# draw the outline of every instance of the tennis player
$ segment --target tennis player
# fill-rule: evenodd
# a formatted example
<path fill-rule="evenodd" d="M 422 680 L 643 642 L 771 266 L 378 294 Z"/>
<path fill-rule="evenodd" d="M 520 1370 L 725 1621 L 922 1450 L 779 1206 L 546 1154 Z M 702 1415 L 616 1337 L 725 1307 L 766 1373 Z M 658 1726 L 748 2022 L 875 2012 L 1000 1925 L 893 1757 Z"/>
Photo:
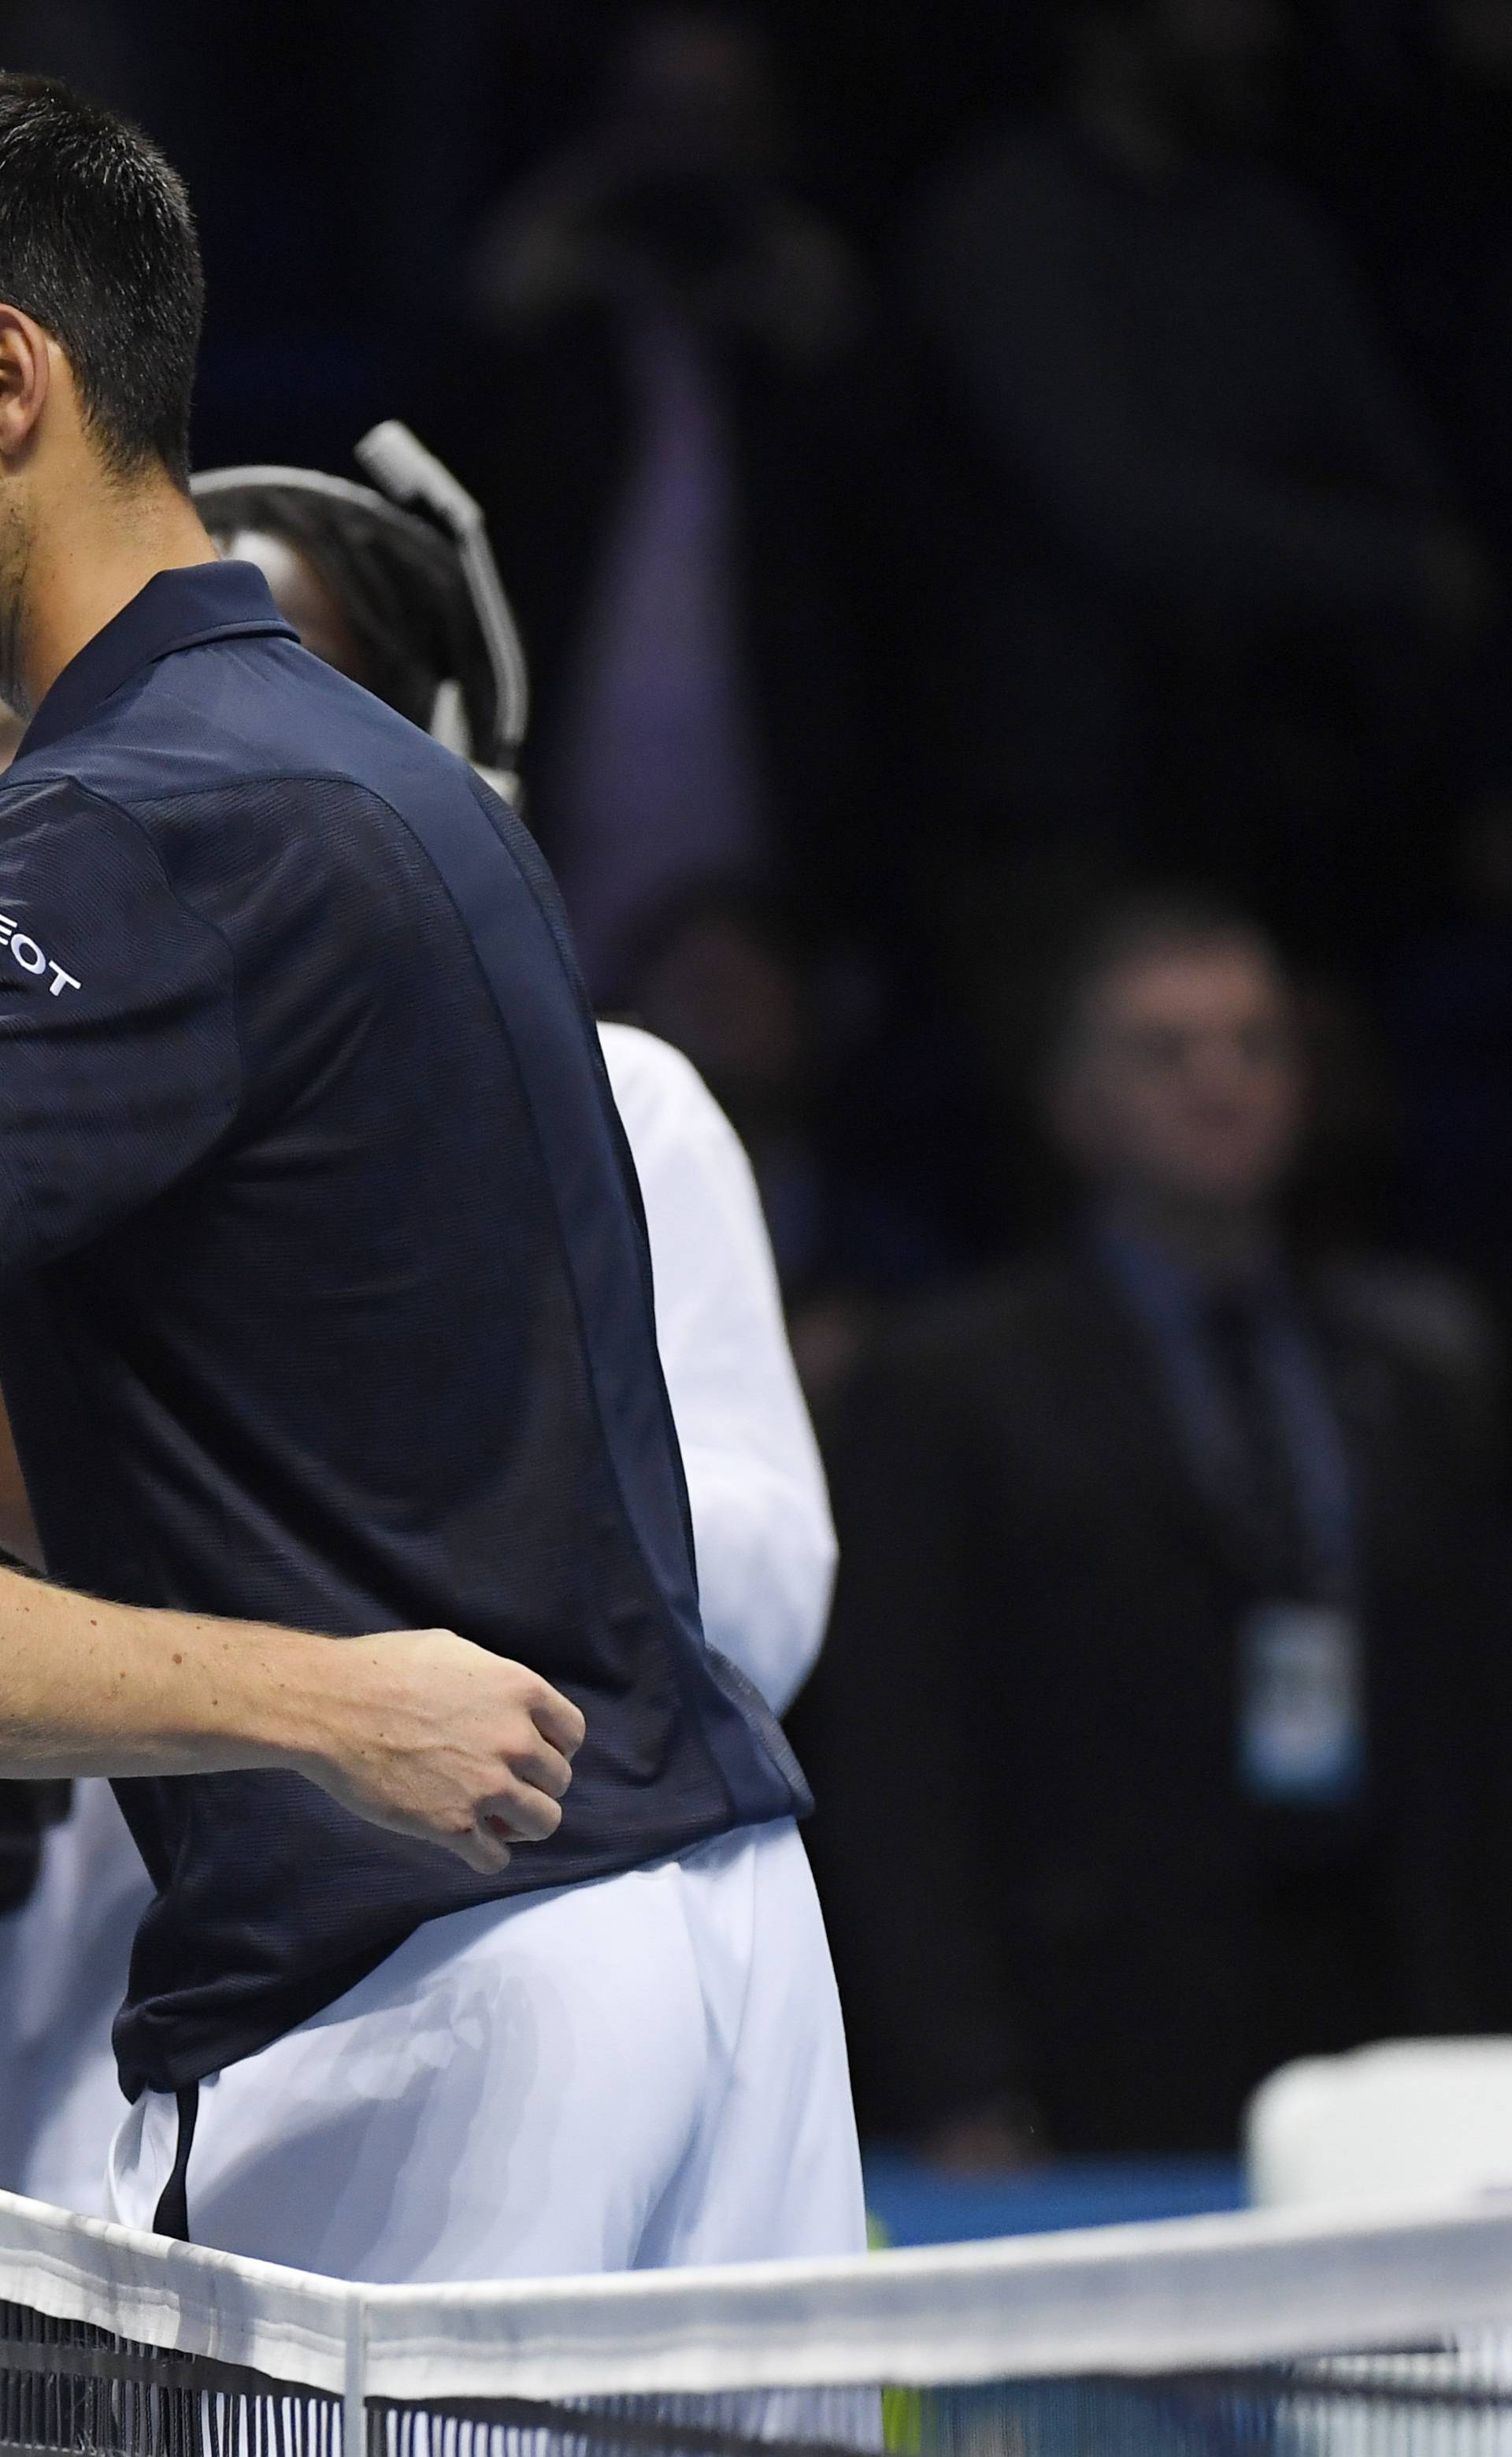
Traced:
<path fill-rule="evenodd" d="M 794 1819 L 803 1783 L 758 1695 L 700 1636 L 684 1481 L 662 1381 L 635 1183 L 552 888 L 526 836 L 463 764 L 301 649 L 253 568 L 217 561 L 184 490 L 185 434 L 201 287 L 191 220 L 176 177 L 137 134 L 52 85 L 0 79 L 0 690 L 31 718 L 0 798 L 0 1373 L 49 1569 L 117 1596 L 334 1630 L 443 1623 L 528 1666 L 587 1714 L 567 1816 L 538 1849 L 487 1871 L 358 1823 L 328 1793 L 279 1767 L 123 1785 L 121 1799 L 159 1892 L 139 1935 L 116 2045 L 133 2109 L 112 2163 L 117 2216 L 364 2280 L 475 2277 L 853 2247 L 861 2207 L 837 2003 Z M 541 1743 L 541 1789 L 565 1778 L 564 1752 Z"/>
<path fill-rule="evenodd" d="M 688 1062 L 651 1035 L 621 1023 L 603 1024 L 600 1037 L 644 1195 L 655 1279 L 658 1344 L 688 1480 L 704 1621 L 709 1635 L 780 1712 L 808 1674 L 821 1641 L 833 1570 L 834 1545 L 823 1474 L 787 1343 L 773 1264 L 749 1164 L 731 1127 Z M 103 2215 L 108 2153 L 123 2111 L 110 2028 L 128 1987 L 130 1939 L 151 1904 L 153 1889 L 107 1782 L 76 1783 L 72 1814 L 45 1835 L 37 1885 L 28 1904 L 0 1925 L 0 2186 L 90 2215 Z M 37 1559 L 22 1498 L 7 1522 L 10 1542 Z"/>
<path fill-rule="evenodd" d="M 812 1666 L 828 1612 L 835 1549 L 821 1465 L 787 1342 L 776 1275 L 753 1177 L 738 1138 L 688 1062 L 651 1034 L 611 1022 L 599 1034 L 644 1202 L 653 1270 L 658 1343 L 688 1486 L 705 1635 L 752 1679 L 774 1712 L 783 1713 Z M 317 471 L 263 467 L 197 472 L 192 493 L 220 551 L 262 569 L 278 607 L 311 650 L 496 774 L 514 774 L 522 751 L 529 703 L 524 655 L 480 517 L 463 556 L 455 538 L 379 490 Z M 403 481 L 418 466 L 442 507 L 465 501 L 454 478 L 404 430 L 388 424 L 358 449 L 387 440 L 377 467 Z"/>

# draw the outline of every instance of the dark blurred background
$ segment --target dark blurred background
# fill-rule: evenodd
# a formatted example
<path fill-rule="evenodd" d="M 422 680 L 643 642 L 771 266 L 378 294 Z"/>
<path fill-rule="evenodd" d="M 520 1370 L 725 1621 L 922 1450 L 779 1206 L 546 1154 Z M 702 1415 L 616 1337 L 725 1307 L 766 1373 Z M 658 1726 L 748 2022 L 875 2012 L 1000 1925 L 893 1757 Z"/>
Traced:
<path fill-rule="evenodd" d="M 1400 1241 L 1502 1283 L 1512 1013 L 1512 729 L 1506 712 L 1512 487 L 1502 417 L 1512 331 L 1512 10 L 1498 0 L 1199 0 L 1172 11 L 1187 60 L 1154 76 L 1138 55 L 1139 10 L 1030 0 L 648 10 L 568 0 L 437 0 L 426 9 L 54 0 L 0 8 L 0 56 L 58 71 L 136 112 L 188 173 L 203 224 L 212 302 L 196 433 L 200 464 L 273 458 L 348 469 L 354 438 L 398 409 L 449 455 L 487 503 L 538 670 L 533 814 L 577 900 L 601 996 L 642 1008 L 697 971 L 699 1012 L 681 1028 L 716 1039 L 756 973 L 771 990 L 771 1046 L 703 1051 L 725 1093 L 763 1150 L 785 1269 L 821 1397 L 864 1309 L 992 1257 L 1041 1227 L 1054 1186 L 1021 1117 L 1021 1061 L 1041 960 L 1066 919 L 1126 871 L 1220 879 L 1275 923 L 1314 981 L 1324 1074 L 1314 1168 L 1332 1233 Z M 639 681 L 603 649 L 636 455 L 681 454 L 643 560 L 674 560 L 700 521 L 725 618 L 725 719 L 656 862 L 603 908 L 594 746 Z M 1162 189 L 1148 149 L 1230 175 Z"/>
<path fill-rule="evenodd" d="M 963 1719 L 1047 1735 L 1076 1558 L 1123 1540 L 1106 1522 L 1128 1464 L 1096 1438 L 1144 1374 L 1150 1427 L 1129 1421 L 1130 1462 L 1198 1402 L 1234 1435 L 1226 1511 L 1345 1517 L 1378 1468 L 1420 1541 L 1390 1591 L 1419 1598 L 1407 1635 L 1384 1636 L 1357 1511 L 1325 1596 L 1281 1548 L 1223 1594 L 1133 1629 L 1154 1697 L 1218 1661 L 1215 1711 L 1147 1781 L 1190 1799 L 1146 1884 L 1175 1901 L 1220 1826 L 1222 1875 L 1134 1955 L 1113 1875 L 1118 1834 L 995 1831 L 973 1933 L 910 1948 L 908 1904 L 872 1877 L 887 1930 L 880 1976 L 853 1879 L 816 1827 L 868 2120 L 958 2162 L 1223 2145 L 1264 2062 L 1388 2030 L 1512 2027 L 1511 1959 L 1493 1912 L 1471 1938 L 1444 1838 L 1475 1736 L 1479 1869 L 1512 1820 L 1498 1673 L 1508 1612 L 1502 1358 L 1512 1275 L 1512 0 L 750 0 L 749 6 L 441 0 L 420 8 L 52 0 L 0 8 L 0 58 L 57 72 L 135 113 L 189 175 L 212 284 L 197 458 L 349 466 L 353 441 L 380 417 L 405 415 L 484 501 L 535 671 L 527 811 L 563 883 L 596 1000 L 676 1040 L 701 1065 L 750 1148 L 851 1558 L 879 1557 L 923 1492 L 933 1515 L 885 1583 L 921 1599 L 908 1632 L 843 1578 L 835 1662 L 897 1703 L 950 1658 Z M 1221 903 L 1169 903 L 1092 973 L 1111 1052 L 1141 963 L 1188 962 L 1194 1062 L 1262 1065 L 1283 951 L 1298 1109 L 1242 1202 L 1296 1296 L 1268 1261 L 1260 1326 L 1207 1324 L 1213 1256 L 1182 1248 L 1194 1328 L 1130 1347 L 1065 1241 L 1117 1216 L 1119 1305 L 1147 1312 L 1158 1204 L 1131 1187 L 1045 1097 L 1045 1024 L 1090 923 L 1130 892 L 1171 880 Z M 1362 1651 L 1359 1800 L 1245 1794 L 1223 1719 L 1257 1712 L 1239 1636 L 1273 1591 L 1340 1615 Z M 1143 1989 L 1169 2010 L 1193 1990 L 1266 2002 L 1222 2069 L 1195 2013 L 1173 2016 L 1149 2090 L 1110 2088 L 1088 2041 Z M 907 1783 L 880 1732 L 867 1764 L 829 1676 L 801 1739 L 834 1800 Z M 997 1341 L 1002 1391 L 1032 1389 L 1038 1424 L 1085 1423 L 1061 1465 L 1001 1428 L 1001 1496 L 982 1465 L 981 1360 Z M 1426 1723 L 1384 1658 L 1443 1661 L 1449 1623 L 1472 1668 L 1438 1705 L 1432 1778 L 1390 1735 Z M 1129 1670 L 1114 1592 L 1089 1604 L 1087 1731 Z M 1038 1530 L 982 1567 L 979 1540 L 1042 1470 Z M 932 1607 L 971 1554 L 975 1585 L 954 1626 Z M 936 1874 L 948 1892 L 989 1849 L 979 1826 Z M 1040 1646 L 1039 1685 L 1009 1696 L 995 1668 Z M 1071 2030 L 1038 2040 L 1023 2007 L 1043 2000 Z M 910 2000 L 934 2044 L 897 2052 Z M 889 1456 L 877 1426 L 933 1427 Z M 1458 1977 L 1428 1969 L 1453 1930 Z M 941 1538 L 968 1488 L 977 1519 Z"/>

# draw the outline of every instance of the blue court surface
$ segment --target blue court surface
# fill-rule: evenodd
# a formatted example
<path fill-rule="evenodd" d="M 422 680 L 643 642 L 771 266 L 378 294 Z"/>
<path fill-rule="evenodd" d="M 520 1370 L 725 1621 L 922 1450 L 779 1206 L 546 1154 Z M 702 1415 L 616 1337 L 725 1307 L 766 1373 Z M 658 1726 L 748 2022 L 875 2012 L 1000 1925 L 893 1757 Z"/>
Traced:
<path fill-rule="evenodd" d="M 895 2246 L 934 2244 L 1230 2211 L 1247 2205 L 1243 2174 L 1238 2162 L 1198 2158 L 1122 2161 L 1064 2160 L 1015 2173 L 968 2178 L 948 2177 L 899 2152 L 872 2148 L 865 2159 L 868 2206 L 881 2240 Z"/>

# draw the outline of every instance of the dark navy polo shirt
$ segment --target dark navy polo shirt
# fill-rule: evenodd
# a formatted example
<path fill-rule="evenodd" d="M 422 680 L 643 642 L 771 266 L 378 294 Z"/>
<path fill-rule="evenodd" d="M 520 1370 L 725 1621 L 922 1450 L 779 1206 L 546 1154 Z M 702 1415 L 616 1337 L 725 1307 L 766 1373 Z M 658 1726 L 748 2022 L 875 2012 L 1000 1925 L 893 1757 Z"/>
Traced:
<path fill-rule="evenodd" d="M 771 1718 L 700 1636 L 684 1485 L 656 1353 L 647 1260 L 634 1178 L 552 885 L 526 833 L 465 765 L 298 647 L 254 568 L 222 563 L 158 575 L 55 681 L 0 788 L 0 1374 L 51 1575 L 107 1597 L 346 1634 L 441 1624 L 536 1668 L 581 1703 L 589 1727 L 560 1834 L 482 1880 L 439 1848 L 370 1829 L 300 1777 L 264 1772 L 122 1783 L 120 1797 L 159 1893 L 139 1935 L 116 2042 L 127 2090 L 176 2088 L 249 2054 L 336 1998 L 427 1919 L 488 1899 L 603 1875 L 807 1805 Z"/>

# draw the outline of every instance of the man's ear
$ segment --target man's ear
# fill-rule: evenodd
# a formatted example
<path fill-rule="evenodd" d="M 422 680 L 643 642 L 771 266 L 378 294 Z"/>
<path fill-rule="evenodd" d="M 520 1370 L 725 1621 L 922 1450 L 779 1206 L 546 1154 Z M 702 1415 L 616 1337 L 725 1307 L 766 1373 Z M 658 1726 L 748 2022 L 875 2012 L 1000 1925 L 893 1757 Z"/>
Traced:
<path fill-rule="evenodd" d="M 0 466 L 12 465 L 30 446 L 54 381 L 53 345 L 40 325 L 18 309 L 0 303 Z"/>

